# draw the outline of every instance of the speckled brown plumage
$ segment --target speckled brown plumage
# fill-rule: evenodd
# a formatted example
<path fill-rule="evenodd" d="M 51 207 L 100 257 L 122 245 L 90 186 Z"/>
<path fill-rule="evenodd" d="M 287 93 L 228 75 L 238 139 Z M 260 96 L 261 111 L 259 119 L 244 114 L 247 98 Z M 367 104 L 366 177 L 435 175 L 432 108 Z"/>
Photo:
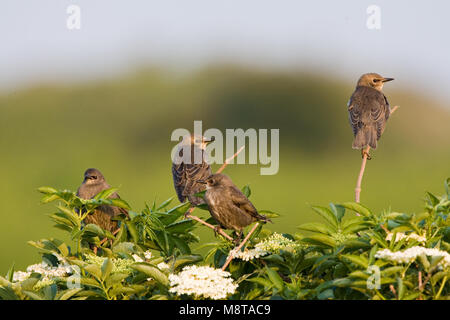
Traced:
<path fill-rule="evenodd" d="M 369 146 L 373 149 L 376 149 L 378 141 L 383 133 L 390 114 L 390 107 L 387 99 L 382 92 L 383 84 L 394 79 L 390 78 L 385 78 L 375 73 L 369 73 L 361 76 L 358 81 L 357 86 L 348 103 L 349 121 L 355 137 L 351 148 L 358 149 L 363 149 Z"/>
<path fill-rule="evenodd" d="M 83 222 L 85 224 L 95 224 L 106 230 L 113 232 L 118 229 L 118 221 L 112 220 L 112 218 L 123 213 L 128 216 L 128 212 L 124 209 L 119 207 L 103 205 L 99 207 L 85 218 Z M 83 182 L 77 192 L 77 196 L 84 199 L 90 199 L 96 196 L 101 191 L 111 188 L 100 171 L 92 168 L 85 171 Z M 109 198 L 115 199 L 120 198 L 117 193 L 113 193 Z"/>
<path fill-rule="evenodd" d="M 203 198 L 194 196 L 195 194 L 205 190 L 205 185 L 197 182 L 199 180 L 209 177 L 212 173 L 210 166 L 206 161 L 205 148 L 207 143 L 211 141 L 204 138 L 192 135 L 184 138 L 178 149 L 178 156 L 184 160 L 178 163 L 174 162 L 172 164 L 172 171 L 174 186 L 179 201 L 183 203 L 187 198 L 191 204 L 196 205 L 205 203 Z M 186 156 L 187 160 L 183 158 L 185 148 L 190 148 L 190 157 Z M 194 156 L 196 152 L 200 161 L 195 162 Z"/>

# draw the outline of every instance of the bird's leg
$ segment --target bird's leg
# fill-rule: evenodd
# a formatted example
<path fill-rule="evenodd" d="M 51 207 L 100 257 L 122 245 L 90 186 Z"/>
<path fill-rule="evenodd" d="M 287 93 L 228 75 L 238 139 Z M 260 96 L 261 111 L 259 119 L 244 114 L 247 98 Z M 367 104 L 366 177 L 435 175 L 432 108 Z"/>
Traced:
<path fill-rule="evenodd" d="M 96 246 L 94 246 L 93 249 L 94 254 L 97 255 L 97 253 L 98 247 Z"/>
<path fill-rule="evenodd" d="M 233 241 L 233 242 L 236 246 L 239 245 L 243 236 L 243 231 L 241 230 L 240 232 L 234 231 L 235 236 L 236 236 Z"/>
<path fill-rule="evenodd" d="M 222 228 L 218 225 L 214 227 L 214 234 L 216 238 L 221 232 L 223 232 Z"/>
<path fill-rule="evenodd" d="M 192 207 L 184 213 L 184 218 L 186 219 L 190 218 L 190 214 L 194 211 L 195 207 Z"/>

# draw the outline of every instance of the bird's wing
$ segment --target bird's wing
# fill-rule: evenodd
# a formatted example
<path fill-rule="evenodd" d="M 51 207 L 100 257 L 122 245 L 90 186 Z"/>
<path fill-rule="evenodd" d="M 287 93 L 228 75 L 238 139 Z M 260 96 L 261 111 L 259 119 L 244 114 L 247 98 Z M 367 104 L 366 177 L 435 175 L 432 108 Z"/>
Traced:
<path fill-rule="evenodd" d="M 259 220 L 265 218 L 258 213 L 256 209 L 246 196 L 237 188 L 235 187 L 228 187 L 227 190 L 233 203 L 238 207 L 245 213 L 250 215 L 255 218 Z"/>
<path fill-rule="evenodd" d="M 178 164 L 173 163 L 172 167 L 172 171 L 174 186 L 176 193 L 178 197 L 179 201 L 183 203 L 185 201 L 186 197 L 186 196 L 182 194 L 186 184 L 186 180 L 184 167 L 184 163 Z"/>
<path fill-rule="evenodd" d="M 389 104 L 386 97 L 382 93 L 377 91 L 373 99 L 371 99 L 372 102 L 370 108 L 370 119 L 375 125 L 377 133 L 377 140 L 380 138 L 385 128 L 386 122 L 389 118 L 390 110 Z"/>
<path fill-rule="evenodd" d="M 359 127 L 361 116 L 361 110 L 359 102 L 356 100 L 359 100 L 354 98 L 355 94 L 353 94 L 348 103 L 349 121 L 353 131 L 353 135 L 354 133 L 355 137 L 357 133 L 360 127 Z"/>
<path fill-rule="evenodd" d="M 185 196 L 191 195 L 205 189 L 204 185 L 197 182 L 197 180 L 205 179 L 211 175 L 211 169 L 209 164 L 205 162 L 200 163 L 202 164 L 184 164 L 184 172 L 186 180 L 186 183 L 184 187 L 183 194 Z"/>
<path fill-rule="evenodd" d="M 372 126 L 376 128 L 377 134 L 377 139 L 379 139 L 384 130 L 386 121 L 389 117 L 389 105 L 387 100 L 383 93 L 379 92 L 379 91 L 369 87 L 358 87 L 351 97 L 348 104 L 349 120 L 353 130 L 355 137 L 357 133 L 363 126 Z"/>

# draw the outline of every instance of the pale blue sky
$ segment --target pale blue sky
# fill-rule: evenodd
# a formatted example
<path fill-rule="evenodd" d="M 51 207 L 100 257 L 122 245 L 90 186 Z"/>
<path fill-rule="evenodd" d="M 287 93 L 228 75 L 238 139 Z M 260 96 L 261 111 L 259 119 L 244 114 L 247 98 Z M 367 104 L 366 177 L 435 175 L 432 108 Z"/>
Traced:
<path fill-rule="evenodd" d="M 377 72 L 397 79 L 395 86 L 412 88 L 450 100 L 450 18 L 450 1 L 413 1 L 409 0 L 383 1 L 348 0 L 339 1 L 235 0 L 220 1 L 208 0 L 136 0 L 132 1 L 102 0 L 2 0 L 0 18 L 0 89 L 4 91 L 50 79 L 75 80 L 107 76 L 135 69 L 144 64 L 167 66 L 175 70 L 191 69 L 216 61 L 236 61 L 242 63 L 302 70 L 325 72 L 353 81 L 363 72 Z M 67 8 L 71 3 L 81 7 L 82 30 L 70 31 L 66 28 Z M 366 29 L 367 7 L 373 3 L 381 8 L 381 31 Z"/>

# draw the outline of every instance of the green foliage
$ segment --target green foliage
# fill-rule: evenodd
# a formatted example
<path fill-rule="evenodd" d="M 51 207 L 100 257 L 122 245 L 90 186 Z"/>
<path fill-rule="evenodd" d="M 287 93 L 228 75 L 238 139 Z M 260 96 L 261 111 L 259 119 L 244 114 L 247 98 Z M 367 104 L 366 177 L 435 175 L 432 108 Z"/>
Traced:
<path fill-rule="evenodd" d="M 359 203 L 348 202 L 339 204 L 330 203 L 329 207 L 313 206 L 312 210 L 319 216 L 321 221 L 302 224 L 297 228 L 306 234 L 275 234 L 260 225 L 250 239 L 246 249 L 237 254 L 227 269 L 238 288 L 228 299 L 397 299 L 401 300 L 424 299 L 450 299 L 450 285 L 448 281 L 450 274 L 450 209 L 449 178 L 445 183 L 446 194 L 440 197 L 427 192 L 424 212 L 412 214 L 393 212 L 375 213 Z M 125 200 L 116 201 L 107 198 L 117 189 L 109 189 L 90 200 L 79 199 L 72 191 L 41 187 L 42 203 L 55 203 L 56 212 L 49 215 L 56 227 L 67 232 L 75 245 L 71 246 L 58 239 L 44 239 L 29 242 L 41 255 L 47 269 L 57 270 L 64 266 L 72 271 L 50 277 L 31 268 L 27 275 L 19 279 L 13 265 L 5 276 L 0 278 L 0 299 L 49 300 L 84 299 L 193 299 L 191 295 L 177 293 L 171 286 L 170 275 L 180 273 L 186 266 L 198 264 L 221 268 L 234 245 L 219 237 L 216 242 L 202 244 L 195 232 L 199 225 L 196 221 L 183 218 L 190 205 L 185 203 L 170 208 L 172 198 L 160 204 L 146 205 L 142 212 L 133 212 Z M 100 205 L 113 205 L 129 210 L 129 217 L 120 216 L 120 229 L 115 235 L 92 224 L 86 224 L 82 221 Z M 204 247 L 210 247 L 208 253 L 203 256 L 196 252 Z M 278 215 L 266 209 L 260 211 L 273 218 Z M 417 254 L 405 258 L 405 249 Z M 251 190 L 247 185 L 243 191 L 250 197 Z"/>

